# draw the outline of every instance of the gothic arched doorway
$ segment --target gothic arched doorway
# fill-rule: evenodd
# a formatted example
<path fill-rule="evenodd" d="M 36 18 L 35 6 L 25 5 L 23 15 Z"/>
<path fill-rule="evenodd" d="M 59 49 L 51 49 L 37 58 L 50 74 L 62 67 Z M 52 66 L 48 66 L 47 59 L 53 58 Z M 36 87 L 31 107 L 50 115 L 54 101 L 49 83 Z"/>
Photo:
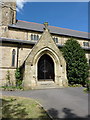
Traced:
<path fill-rule="evenodd" d="M 43 81 L 48 80 L 53 80 L 54 82 L 54 63 L 52 59 L 49 55 L 45 54 L 43 55 L 42 55 L 38 62 L 38 80 L 45 80 Z"/>

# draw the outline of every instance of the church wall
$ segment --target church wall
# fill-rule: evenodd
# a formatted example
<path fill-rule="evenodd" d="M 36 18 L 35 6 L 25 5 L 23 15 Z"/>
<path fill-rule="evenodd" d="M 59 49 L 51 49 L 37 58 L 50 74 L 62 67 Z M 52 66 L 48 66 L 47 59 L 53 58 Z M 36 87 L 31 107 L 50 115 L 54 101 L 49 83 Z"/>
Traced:
<path fill-rule="evenodd" d="M 38 35 L 40 39 L 41 33 L 37 32 L 28 31 L 15 29 L 9 29 L 9 33 L 8 38 L 14 39 L 25 40 L 31 40 L 31 34 L 36 35 Z"/>
<path fill-rule="evenodd" d="M 39 39 L 42 33 L 38 32 L 29 31 L 14 29 L 9 29 L 9 33 L 8 38 L 16 39 L 25 40 L 31 40 L 31 34 L 35 35 L 33 34 L 38 35 L 39 35 Z M 52 38 L 56 37 L 57 39 L 58 37 L 58 44 L 64 45 L 66 41 L 70 38 L 72 37 L 68 37 L 61 35 L 52 35 Z M 78 41 L 81 46 L 83 46 L 83 42 L 89 42 L 89 47 L 90 45 L 90 44 L 89 40 L 80 39 L 78 38 L 73 38 L 76 39 Z"/>
<path fill-rule="evenodd" d="M 58 35 L 54 36 L 56 35 L 52 36 L 54 39 L 54 37 L 58 38 L 58 44 L 63 45 L 65 44 L 67 40 L 71 38 L 72 37 L 59 36 L 60 35 L 56 36 Z M 83 42 L 89 42 L 89 47 L 90 45 L 90 44 L 89 40 L 81 39 L 77 38 L 73 38 L 78 41 L 78 42 L 83 48 Z"/>
<path fill-rule="evenodd" d="M 27 32 L 25 31 L 21 31 L 16 29 L 14 30 L 9 30 L 9 33 L 8 38 L 15 39 L 23 40 L 27 40 Z"/>
<path fill-rule="evenodd" d="M 33 32 L 32 31 L 28 32 L 28 38 L 27 39 L 32 41 L 36 41 L 35 40 L 31 40 L 31 35 L 38 35 L 39 36 L 39 40 L 40 38 L 42 33 L 37 32 Z"/>
<path fill-rule="evenodd" d="M 10 74 L 10 78 L 11 84 L 15 84 L 15 72 L 17 61 L 17 47 L 3 46 L 1 47 L 0 48 L 0 53 L 2 53 L 1 56 L 1 60 L 3 61 L 0 61 L 0 75 L 1 73 L 0 78 L 0 86 L 3 85 L 7 84 L 5 83 L 9 81 L 6 79 L 6 77 L 8 73 L 7 73 L 9 70 Z M 12 50 L 15 49 L 16 50 L 15 59 L 15 66 L 12 66 Z"/>
<path fill-rule="evenodd" d="M 0 32 L 1 30 L 0 35 L 0 37 L 4 37 L 8 38 L 8 27 L 6 26 L 0 26 Z"/>
<path fill-rule="evenodd" d="M 0 53 L 2 53 L 1 56 L 0 55 L 2 61 L 0 61 L 0 86 L 3 85 L 5 85 L 7 81 L 6 77 L 7 75 L 8 70 L 10 72 L 11 82 L 11 83 L 15 84 L 15 71 L 17 67 L 17 55 L 18 45 L 16 44 L 7 44 L 9 43 L 5 44 L 7 43 L 3 44 L 0 48 Z M 31 50 L 32 48 L 32 46 L 28 45 L 30 46 L 24 45 L 18 47 L 22 47 L 20 48 L 19 49 L 18 64 L 18 66 L 22 65 L 27 56 Z M 16 65 L 12 66 L 12 52 L 14 48 L 15 50 L 15 64 Z"/>
<path fill-rule="evenodd" d="M 89 61 L 90 63 L 90 51 L 87 52 L 86 50 L 86 55 L 85 53 L 87 60 L 87 61 L 90 65 Z"/>
<path fill-rule="evenodd" d="M 59 37 L 59 44 L 64 45 L 65 43 L 69 38 L 70 37 L 66 37 L 63 36 Z"/>
<path fill-rule="evenodd" d="M 27 57 L 30 52 L 31 52 L 32 48 L 20 48 L 19 51 L 19 66 L 21 66 Z"/>
<path fill-rule="evenodd" d="M 9 68 L 11 67 L 12 69 L 12 51 L 14 48 L 16 52 L 15 55 L 15 66 L 13 67 L 16 67 L 17 55 L 17 47 L 3 46 L 1 47 L 0 48 L 0 53 L 2 53 L 2 65 L 1 63 L 0 67 Z"/>

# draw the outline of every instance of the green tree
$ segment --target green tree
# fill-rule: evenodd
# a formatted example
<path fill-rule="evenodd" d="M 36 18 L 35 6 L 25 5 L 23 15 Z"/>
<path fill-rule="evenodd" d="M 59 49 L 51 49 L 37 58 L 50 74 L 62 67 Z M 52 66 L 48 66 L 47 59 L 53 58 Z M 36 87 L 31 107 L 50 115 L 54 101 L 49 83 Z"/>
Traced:
<path fill-rule="evenodd" d="M 86 59 L 84 50 L 82 49 L 80 45 L 75 39 L 71 38 L 68 40 L 67 41 L 62 49 L 63 55 L 66 61 L 67 67 L 67 77 L 69 81 L 69 84 L 73 83 L 74 84 L 80 84 L 85 85 L 88 77 L 88 66 L 87 59 Z"/>

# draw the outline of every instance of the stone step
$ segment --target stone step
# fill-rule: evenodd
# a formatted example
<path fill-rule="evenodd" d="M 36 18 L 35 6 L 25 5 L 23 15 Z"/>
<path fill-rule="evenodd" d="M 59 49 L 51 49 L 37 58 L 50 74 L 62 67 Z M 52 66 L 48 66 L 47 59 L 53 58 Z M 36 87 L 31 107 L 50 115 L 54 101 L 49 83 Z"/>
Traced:
<path fill-rule="evenodd" d="M 41 81 L 36 84 L 40 85 L 54 85 L 56 83 L 53 81 Z"/>
<path fill-rule="evenodd" d="M 36 87 L 35 85 L 35 89 L 41 89 L 54 88 L 63 88 L 58 85 L 56 85 L 54 81 L 40 81 L 42 82 L 38 82 L 37 85 Z"/>

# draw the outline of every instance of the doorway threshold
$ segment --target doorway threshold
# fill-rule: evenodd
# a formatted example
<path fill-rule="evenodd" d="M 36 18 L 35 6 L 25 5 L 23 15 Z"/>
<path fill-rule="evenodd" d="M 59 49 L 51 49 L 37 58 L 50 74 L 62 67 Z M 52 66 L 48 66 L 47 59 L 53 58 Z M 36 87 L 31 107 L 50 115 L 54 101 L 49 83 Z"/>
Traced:
<path fill-rule="evenodd" d="M 48 80 L 50 81 L 46 80 L 43 80 L 45 81 L 38 81 L 38 85 L 48 85 L 55 84 L 55 82 L 53 81 Z"/>

